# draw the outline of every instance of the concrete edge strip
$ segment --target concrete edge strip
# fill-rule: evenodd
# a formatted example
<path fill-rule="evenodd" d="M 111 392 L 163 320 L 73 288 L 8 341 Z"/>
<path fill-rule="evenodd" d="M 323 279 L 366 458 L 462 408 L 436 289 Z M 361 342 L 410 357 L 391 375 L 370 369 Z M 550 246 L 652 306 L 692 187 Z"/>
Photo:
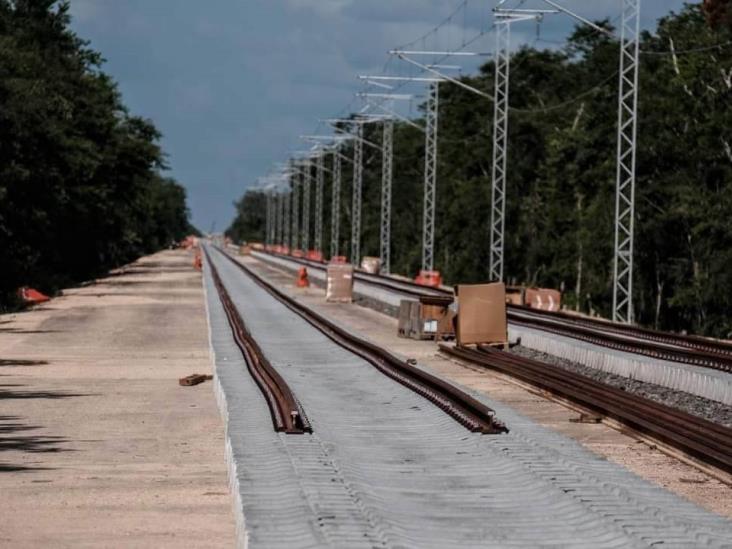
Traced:
<path fill-rule="evenodd" d="M 509 332 L 521 338 L 523 344 L 530 348 L 572 361 L 603 371 L 631 379 L 652 383 L 672 389 L 685 392 L 732 406 L 732 382 L 726 382 L 717 372 L 706 374 L 702 368 L 694 366 L 638 359 L 613 351 L 603 350 L 587 344 L 582 345 L 568 342 L 561 336 L 553 334 L 549 337 L 523 327 L 509 326 Z"/>
<path fill-rule="evenodd" d="M 219 411 L 224 424 L 225 436 L 225 443 L 224 456 L 226 461 L 229 480 L 229 488 L 231 492 L 233 510 L 236 527 L 236 545 L 241 549 L 247 549 L 249 544 L 249 537 L 246 524 L 241 497 L 241 492 L 236 462 L 234 458 L 229 427 L 228 403 L 225 390 L 220 379 L 213 340 L 211 321 L 211 312 L 209 306 L 209 297 L 206 282 L 206 275 L 207 263 L 204 262 L 204 269 L 202 273 L 201 282 L 203 290 L 206 316 L 209 351 L 213 374 L 213 389 Z"/>

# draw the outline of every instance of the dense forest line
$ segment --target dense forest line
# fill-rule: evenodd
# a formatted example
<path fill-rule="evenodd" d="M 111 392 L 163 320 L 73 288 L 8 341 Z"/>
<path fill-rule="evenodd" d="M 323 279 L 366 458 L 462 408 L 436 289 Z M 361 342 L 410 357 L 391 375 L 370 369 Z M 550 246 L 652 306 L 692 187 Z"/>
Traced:
<path fill-rule="evenodd" d="M 68 3 L 49 0 L 0 0 L 0 253 L 0 310 L 14 306 L 18 286 L 29 285 L 48 293 L 99 274 L 180 239 L 190 231 L 185 189 L 164 174 L 164 155 L 159 146 L 160 133 L 150 121 L 129 114 L 112 79 L 101 71 L 102 57 L 71 30 Z"/>
<path fill-rule="evenodd" d="M 660 20 L 655 32 L 644 32 L 641 43 L 638 164 L 636 193 L 635 318 L 648 326 L 720 336 L 732 335 L 732 32 L 719 14 L 710 26 L 700 5 L 689 6 Z M 577 29 L 565 45 L 544 49 L 525 47 L 512 54 L 505 266 L 506 281 L 562 289 L 566 307 L 606 316 L 610 313 L 612 294 L 618 67 L 618 42 L 587 27 Z M 493 104 L 447 82 L 440 90 L 435 266 L 449 283 L 485 281 L 487 277 Z M 395 128 L 392 248 L 392 271 L 414 275 L 420 267 L 424 138 L 419 131 L 401 122 Z M 365 146 L 365 162 L 362 255 L 378 255 L 381 155 Z M 260 191 L 249 191 L 236 203 L 238 214 L 228 233 L 236 239 L 263 239 L 265 199 Z M 341 249 L 347 253 L 351 219 L 350 166 L 344 162 Z M 492 61 L 464 81 L 489 93 L 494 85 Z M 380 128 L 368 125 L 367 140 L 380 141 Z M 326 251 L 331 219 L 326 205 L 325 233 Z"/>

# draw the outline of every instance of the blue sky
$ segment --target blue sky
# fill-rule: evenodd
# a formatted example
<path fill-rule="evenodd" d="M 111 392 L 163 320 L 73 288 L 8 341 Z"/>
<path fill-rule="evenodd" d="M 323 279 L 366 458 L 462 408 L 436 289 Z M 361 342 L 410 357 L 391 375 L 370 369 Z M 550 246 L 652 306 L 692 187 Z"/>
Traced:
<path fill-rule="evenodd" d="M 380 74 L 390 49 L 425 35 L 464 2 L 459 0 L 208 0 L 70 0 L 74 29 L 108 60 L 104 69 L 117 80 L 125 102 L 133 113 L 151 118 L 163 133 L 162 146 L 167 153 L 172 175 L 187 188 L 193 223 L 202 230 L 226 228 L 234 215 L 233 201 L 276 163 L 286 160 L 291 152 L 305 148 L 297 136 L 315 131 L 318 119 L 340 113 L 354 101 L 353 94 L 361 88 L 356 74 Z M 414 49 L 453 49 L 490 27 L 490 10 L 498 0 L 468 0 L 466 7 L 440 29 L 414 44 Z M 618 16 L 622 0 L 557 0 L 563 5 L 591 19 Z M 643 27 L 652 28 L 657 17 L 682 7 L 684 0 L 643 0 Z M 548 41 L 562 41 L 575 24 L 565 16 L 553 16 L 542 23 L 539 37 Z M 513 31 L 513 46 L 533 42 L 538 35 L 534 23 L 525 23 Z M 489 31 L 469 48 L 485 52 L 493 51 L 493 35 Z M 387 69 L 391 74 L 407 74 L 407 68 L 392 60 Z M 540 0 L 524 0 L 524 7 L 540 7 Z"/>

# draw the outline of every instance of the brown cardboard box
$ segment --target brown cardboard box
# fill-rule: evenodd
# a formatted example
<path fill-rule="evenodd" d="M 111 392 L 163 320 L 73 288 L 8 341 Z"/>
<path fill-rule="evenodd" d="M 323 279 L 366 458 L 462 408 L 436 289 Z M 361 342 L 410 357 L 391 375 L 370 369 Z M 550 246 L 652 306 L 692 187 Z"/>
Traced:
<path fill-rule="evenodd" d="M 413 306 L 418 305 L 418 302 L 414 300 L 404 299 L 400 300 L 400 304 L 398 322 L 398 337 L 408 338 L 412 337 L 412 310 Z"/>
<path fill-rule="evenodd" d="M 508 343 L 506 312 L 506 295 L 504 283 L 498 283 L 471 285 L 456 285 L 455 292 L 459 306 L 457 320 L 457 340 L 459 345 L 493 343 Z"/>
<path fill-rule="evenodd" d="M 435 339 L 441 337 L 455 335 L 452 326 L 453 315 L 449 308 L 453 298 L 435 297 L 421 297 L 419 302 L 407 299 L 400 301 L 398 336 L 415 339 Z"/>
<path fill-rule="evenodd" d="M 371 274 L 379 274 L 381 265 L 381 259 L 376 257 L 367 256 L 362 258 L 361 265 L 361 269 Z"/>
<path fill-rule="evenodd" d="M 332 302 L 351 302 L 353 291 L 353 266 L 349 264 L 329 264 L 327 268 L 326 300 Z"/>
<path fill-rule="evenodd" d="M 456 317 L 456 312 L 448 308 L 445 314 L 438 320 L 436 338 L 437 340 L 454 339 L 455 335 L 455 326 L 454 321 Z"/>

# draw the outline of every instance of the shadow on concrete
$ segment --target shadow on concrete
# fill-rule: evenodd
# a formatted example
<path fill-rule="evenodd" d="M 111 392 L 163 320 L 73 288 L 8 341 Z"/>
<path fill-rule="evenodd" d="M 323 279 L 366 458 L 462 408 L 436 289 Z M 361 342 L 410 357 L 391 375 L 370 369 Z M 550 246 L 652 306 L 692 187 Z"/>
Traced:
<path fill-rule="evenodd" d="M 18 328 L 0 328 L 0 332 L 4 333 L 25 334 L 38 334 L 57 333 L 61 332 L 58 330 L 26 330 Z"/>
<path fill-rule="evenodd" d="M 14 389 L 17 387 L 26 387 L 22 384 L 0 384 L 0 400 L 29 399 L 60 399 L 76 397 L 96 396 L 88 393 L 76 393 L 60 391 L 48 391 L 24 390 Z"/>
<path fill-rule="evenodd" d="M 0 473 L 11 472 L 17 472 L 40 471 L 45 471 L 52 470 L 55 468 L 43 467 L 23 466 L 10 464 L 6 464 L 0 463 Z"/>
<path fill-rule="evenodd" d="M 0 359 L 0 367 L 26 366 L 36 366 L 45 365 L 49 364 L 48 361 L 42 360 L 16 359 Z"/>
<path fill-rule="evenodd" d="M 42 428 L 40 426 L 28 425 L 21 422 L 22 418 L 18 416 L 0 416 L 0 454 L 11 451 L 27 453 L 55 453 L 73 451 L 61 445 L 69 441 L 65 437 L 41 435 L 32 435 L 20 434 Z M 17 472 L 43 470 L 49 470 L 49 467 L 41 467 L 5 462 L 0 462 L 0 473 L 7 472 Z"/>

